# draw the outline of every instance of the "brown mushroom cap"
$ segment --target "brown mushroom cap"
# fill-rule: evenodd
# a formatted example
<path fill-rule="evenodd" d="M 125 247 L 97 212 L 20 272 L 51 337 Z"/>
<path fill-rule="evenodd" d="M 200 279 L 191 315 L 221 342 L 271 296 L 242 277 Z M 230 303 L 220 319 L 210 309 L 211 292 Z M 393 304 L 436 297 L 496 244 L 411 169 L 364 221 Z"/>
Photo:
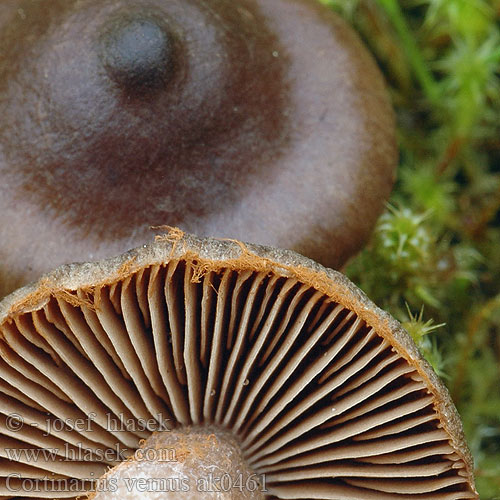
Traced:
<path fill-rule="evenodd" d="M 151 226 L 175 225 L 204 236 L 230 237 L 294 249 L 336 269 L 364 243 L 392 187 L 396 157 L 393 115 L 379 70 L 351 28 L 316 0 L 50 0 L 20 0 L 8 2 L 0 14 L 0 108 L 0 296 L 63 263 L 98 259 L 119 253 L 148 239 Z"/>
<path fill-rule="evenodd" d="M 37 498 L 71 497 L 93 489 L 106 469 L 133 454 L 145 438 L 143 449 L 174 450 L 172 464 L 144 463 L 136 458 L 103 477 L 148 477 L 147 467 L 163 467 L 179 480 L 193 472 L 185 464 L 213 453 L 217 446 L 198 453 L 200 439 L 222 439 L 229 434 L 236 451 L 236 468 L 222 466 L 220 457 L 214 459 L 223 470 L 259 476 L 266 498 L 300 499 L 433 500 L 478 499 L 473 480 L 473 466 L 459 418 L 445 387 L 421 356 L 409 336 L 394 319 L 382 311 L 340 273 L 325 268 L 293 252 L 214 239 L 201 240 L 176 231 L 157 242 L 116 258 L 96 263 L 63 266 L 34 284 L 16 291 L 0 303 L 0 411 L 4 416 L 0 424 L 0 494 L 8 498 L 30 496 L 30 485 L 40 486 Z M 207 498 L 190 479 L 188 490 L 175 498 Z M 11 450 L 54 450 L 56 458 L 49 456 L 7 452 Z M 198 437 L 181 447 L 174 445 L 193 426 Z M 99 491 L 96 499 L 112 498 Z"/>

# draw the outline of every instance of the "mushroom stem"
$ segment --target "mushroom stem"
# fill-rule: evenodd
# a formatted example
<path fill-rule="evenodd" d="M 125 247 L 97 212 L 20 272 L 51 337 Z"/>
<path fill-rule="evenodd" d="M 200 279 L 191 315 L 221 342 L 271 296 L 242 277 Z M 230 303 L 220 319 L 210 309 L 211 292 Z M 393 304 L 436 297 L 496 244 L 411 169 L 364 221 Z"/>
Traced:
<path fill-rule="evenodd" d="M 144 442 L 142 447 L 131 458 L 112 469 L 98 481 L 95 495 L 89 497 L 94 500 L 133 499 L 177 499 L 264 499 L 265 483 L 245 462 L 241 449 L 233 436 L 224 430 L 208 427 L 187 427 L 170 431 L 155 432 Z"/>

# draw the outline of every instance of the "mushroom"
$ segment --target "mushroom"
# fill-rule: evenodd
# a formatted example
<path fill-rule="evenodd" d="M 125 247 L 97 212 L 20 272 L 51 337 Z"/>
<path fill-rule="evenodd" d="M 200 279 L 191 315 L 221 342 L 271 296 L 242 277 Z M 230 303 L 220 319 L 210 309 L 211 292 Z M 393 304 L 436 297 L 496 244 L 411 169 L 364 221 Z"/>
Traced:
<path fill-rule="evenodd" d="M 185 235 L 173 230 L 154 243 L 102 262 L 66 265 L 8 296 L 0 304 L 1 477 L 0 494 L 7 498 L 73 498 L 89 492 L 92 499 L 163 498 L 228 498 L 426 500 L 479 499 L 474 487 L 472 460 L 463 436 L 460 420 L 447 391 L 398 322 L 381 310 L 341 274 L 290 251 Z"/>
<path fill-rule="evenodd" d="M 363 245 L 391 190 L 396 162 L 394 117 L 380 72 L 354 32 L 336 15 L 316 0 L 168 0 L 5 0 L 0 8 L 0 109 L 0 296 L 5 294 L 63 263 L 101 259 L 120 253 L 147 240 L 151 226 L 175 225 L 204 236 L 230 237 L 293 249 L 337 269 Z"/>

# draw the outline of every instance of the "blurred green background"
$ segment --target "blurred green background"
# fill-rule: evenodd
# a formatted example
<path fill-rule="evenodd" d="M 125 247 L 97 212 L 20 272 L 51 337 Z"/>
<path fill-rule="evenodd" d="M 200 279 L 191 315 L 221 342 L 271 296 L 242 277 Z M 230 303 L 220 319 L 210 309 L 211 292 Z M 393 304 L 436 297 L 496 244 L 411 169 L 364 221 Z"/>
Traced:
<path fill-rule="evenodd" d="M 500 498 L 500 0 L 319 0 L 338 12 L 356 29 L 377 59 L 388 83 L 397 115 L 400 161 L 397 184 L 388 206 L 368 247 L 348 265 L 347 273 L 376 303 L 399 319 L 410 332 L 424 354 L 447 385 L 463 420 L 466 434 L 475 459 L 477 487 L 482 500 Z"/>

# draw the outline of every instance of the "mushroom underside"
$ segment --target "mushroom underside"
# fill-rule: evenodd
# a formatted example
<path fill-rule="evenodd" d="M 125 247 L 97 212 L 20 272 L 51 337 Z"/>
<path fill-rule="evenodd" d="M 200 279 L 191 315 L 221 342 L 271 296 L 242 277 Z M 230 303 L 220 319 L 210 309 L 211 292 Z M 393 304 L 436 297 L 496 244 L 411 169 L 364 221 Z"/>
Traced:
<path fill-rule="evenodd" d="M 0 329 L 0 457 L 0 498 L 77 498 L 106 484 L 98 481 L 110 468 L 151 445 L 151 436 L 167 435 L 167 440 L 195 429 L 209 440 L 230 435 L 258 492 L 247 498 L 396 500 L 403 499 L 450 500 L 476 498 L 467 452 L 462 449 L 454 415 L 446 415 L 447 396 L 413 354 L 405 355 L 393 320 L 372 320 L 379 311 L 337 273 L 323 271 L 291 253 L 294 266 L 271 251 L 252 246 L 252 252 L 231 242 L 211 242 L 208 250 L 197 240 L 183 240 L 182 245 L 163 241 L 104 265 L 68 267 L 41 280 L 37 286 L 7 299 Z M 157 486 L 171 488 L 188 475 L 182 465 L 197 449 L 189 443 L 179 457 L 177 447 L 170 456 L 176 476 Z M 191 498 L 197 484 L 190 478 L 187 492 L 176 491 L 172 498 Z M 227 473 L 221 460 L 218 470 L 232 488 L 236 479 Z M 77 286 L 69 286 L 69 277 L 84 273 Z M 224 259 L 219 250 L 210 258 L 210 248 L 223 249 Z M 95 498 L 112 498 L 103 491 Z"/>

